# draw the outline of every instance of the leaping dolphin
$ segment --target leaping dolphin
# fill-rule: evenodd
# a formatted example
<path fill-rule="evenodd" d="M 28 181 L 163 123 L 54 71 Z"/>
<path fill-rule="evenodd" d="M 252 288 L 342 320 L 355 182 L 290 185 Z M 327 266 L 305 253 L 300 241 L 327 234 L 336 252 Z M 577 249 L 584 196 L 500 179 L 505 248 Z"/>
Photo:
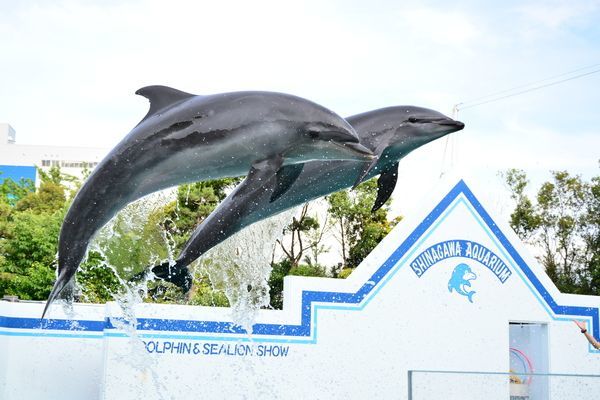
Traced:
<path fill-rule="evenodd" d="M 237 92 L 200 96 L 161 86 L 151 86 L 140 89 L 135 93 L 150 99 L 150 110 L 142 120 L 98 165 L 80 189 L 68 211 L 60 232 L 58 258 L 58 276 L 45 307 L 43 317 L 49 306 L 74 275 L 87 250 L 91 238 L 125 205 L 150 193 L 183 183 L 245 175 L 256 165 L 268 164 L 274 174 L 283 166 L 289 166 L 288 173 L 274 176 L 284 189 L 300 174 L 302 162 L 319 159 L 373 159 L 372 153 L 360 144 L 356 132 L 345 120 L 331 111 L 313 102 L 287 94 L 268 92 Z"/>
<path fill-rule="evenodd" d="M 248 175 L 193 232 L 174 264 L 167 262 L 152 268 L 152 272 L 158 277 L 175 284 L 187 291 L 191 286 L 192 278 L 186 266 L 216 245 L 248 225 L 314 199 L 355 185 L 368 168 L 373 167 L 366 174 L 366 180 L 379 174 L 378 192 L 373 211 L 381 207 L 391 195 L 396 184 L 399 160 L 422 145 L 464 128 L 464 124 L 447 117 L 440 113 L 429 109 L 411 106 L 397 106 L 370 111 L 347 118 L 360 137 L 361 143 L 374 152 L 378 161 L 373 165 L 352 161 L 315 161 L 306 163 L 299 176 L 287 191 L 282 193 L 276 174 L 286 175 L 288 167 L 283 168 L 275 174 L 274 167 L 267 162 L 254 164 Z"/>

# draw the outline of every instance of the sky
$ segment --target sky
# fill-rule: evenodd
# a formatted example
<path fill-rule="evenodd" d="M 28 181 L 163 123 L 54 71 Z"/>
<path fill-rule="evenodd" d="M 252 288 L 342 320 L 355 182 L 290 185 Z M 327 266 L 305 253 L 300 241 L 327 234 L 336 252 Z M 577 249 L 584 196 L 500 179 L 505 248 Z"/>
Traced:
<path fill-rule="evenodd" d="M 17 143 L 68 145 L 111 148 L 135 126 L 148 110 L 148 100 L 133 94 L 140 87 L 156 84 L 167 85 L 187 92 L 205 94 L 242 90 L 283 91 L 313 100 L 344 116 L 393 105 L 413 105 L 431 108 L 450 115 L 455 104 L 600 62 L 600 0 L 536 1 L 292 1 L 62 1 L 0 0 L 0 122 L 10 123 L 16 131 Z M 508 210 L 506 190 L 497 172 L 511 167 L 526 170 L 534 186 L 550 178 L 549 170 L 567 170 L 587 178 L 600 174 L 600 73 L 540 90 L 460 111 L 456 117 L 467 125 L 464 130 L 419 149 L 402 160 L 392 212 L 404 215 L 440 183 L 440 176 L 459 175 L 478 183 L 502 212 Z"/>

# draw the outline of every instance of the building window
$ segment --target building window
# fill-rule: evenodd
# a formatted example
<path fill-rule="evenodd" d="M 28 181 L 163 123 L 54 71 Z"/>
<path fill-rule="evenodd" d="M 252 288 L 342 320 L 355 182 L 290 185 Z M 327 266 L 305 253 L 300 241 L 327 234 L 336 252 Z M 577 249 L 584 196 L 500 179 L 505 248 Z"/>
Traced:
<path fill-rule="evenodd" d="M 66 168 L 92 168 L 96 166 L 98 162 L 77 161 L 57 160 L 42 160 L 42 167 L 49 167 L 58 166 Z"/>

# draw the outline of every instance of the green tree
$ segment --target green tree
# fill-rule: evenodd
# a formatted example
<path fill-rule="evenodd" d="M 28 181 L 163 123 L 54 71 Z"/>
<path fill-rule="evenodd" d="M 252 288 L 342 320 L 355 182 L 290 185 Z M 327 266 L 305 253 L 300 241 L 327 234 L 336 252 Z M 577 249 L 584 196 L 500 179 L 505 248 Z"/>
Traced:
<path fill-rule="evenodd" d="M 70 200 L 80 182 L 72 177 L 61 173 L 59 167 L 53 167 L 47 172 L 37 170 L 41 181 L 37 190 L 30 181 L 17 185 L 5 180 L 2 186 L 2 198 L 7 201 L 0 201 L 0 295 L 9 294 L 18 296 L 22 299 L 35 300 L 45 300 L 48 296 L 55 280 L 56 258 L 60 228 Z M 98 254 L 91 253 L 87 261 L 83 263 L 77 275 L 84 297 L 92 301 L 105 301 L 111 298 L 107 293 L 114 293 L 116 279 Z"/>
<path fill-rule="evenodd" d="M 338 227 L 338 238 L 342 247 L 343 267 L 356 267 L 391 230 L 399 220 L 388 221 L 387 210 L 390 200 L 376 212 L 371 211 L 377 195 L 377 183 L 374 178 L 358 186 L 354 192 L 342 191 L 331 194 L 327 197 L 329 204 L 329 213 L 332 218 L 332 223 Z"/>
<path fill-rule="evenodd" d="M 6 234 L 0 244 L 0 248 L 4 257 L 5 264 L 4 268 L 6 272 L 23 273 L 34 262 L 40 263 L 49 267 L 54 263 L 55 257 L 57 250 L 58 236 L 62 220 L 62 213 L 58 212 L 52 213 L 42 213 L 38 214 L 33 211 L 29 211 L 15 212 L 10 222 Z"/>
<path fill-rule="evenodd" d="M 35 191 L 35 186 L 33 181 L 29 179 L 22 179 L 17 183 L 9 178 L 5 178 L 0 185 L 0 204 L 4 204 L 9 206 L 13 206 L 24 197 L 28 194 Z"/>
<path fill-rule="evenodd" d="M 49 295 L 55 278 L 53 270 L 46 265 L 34 261 L 24 270 L 22 274 L 12 274 L 5 283 L 5 294 L 18 296 L 20 299 L 29 300 L 41 300 L 46 299 Z"/>
<path fill-rule="evenodd" d="M 24 186 L 4 182 L 4 198 L 10 200 L 0 205 L 0 264 L 0 294 L 12 294 L 24 299 L 42 300 L 47 297 L 54 281 L 55 257 L 57 251 L 58 235 L 66 207 L 65 188 L 60 182 L 60 170 L 54 169 L 48 174 L 40 173 L 42 180 L 39 188 L 33 191 L 27 182 Z"/>
<path fill-rule="evenodd" d="M 584 289 L 585 293 L 600 294 L 600 176 L 592 178 L 588 188 L 589 188 L 584 217 L 583 220 L 582 235 L 585 251 L 582 256 L 583 261 L 586 266 L 583 272 L 582 280 L 587 285 Z"/>
<path fill-rule="evenodd" d="M 81 291 L 81 297 L 85 302 L 98 303 L 103 303 L 114 300 L 115 296 L 123 290 L 123 286 L 113 269 L 106 265 L 104 258 L 97 251 L 90 251 L 85 262 L 82 263 L 77 273 L 77 281 Z"/>
<path fill-rule="evenodd" d="M 228 192 L 231 188 L 241 181 L 241 178 L 226 178 L 215 180 L 198 182 L 179 186 L 177 190 L 177 199 L 163 209 L 163 228 L 174 238 L 176 250 L 179 250 L 186 242 L 190 235 L 197 226 L 202 223 L 226 196 Z"/>
<path fill-rule="evenodd" d="M 278 238 L 277 242 L 287 258 L 293 267 L 298 266 L 303 257 L 304 253 L 316 245 L 319 245 L 311 241 L 306 244 L 303 240 L 302 235 L 307 234 L 311 231 L 315 231 L 319 229 L 320 225 L 316 217 L 308 215 L 309 203 L 305 203 L 298 216 L 294 216 L 291 223 L 284 229 L 283 234 L 289 234 L 290 238 L 289 245 L 284 245 L 283 241 Z"/>
<path fill-rule="evenodd" d="M 532 201 L 525 195 L 525 190 L 529 182 L 524 171 L 516 169 L 510 169 L 501 174 L 511 192 L 511 199 L 516 202 L 515 208 L 510 217 L 510 224 L 513 229 L 521 239 L 526 240 L 530 239 L 540 226 L 541 222 L 539 216 L 535 211 Z"/>
<path fill-rule="evenodd" d="M 600 208 L 600 199 L 599 177 L 595 177 L 589 182 L 584 182 L 580 176 L 574 176 L 565 171 L 552 171 L 552 181 L 544 182 L 538 190 L 535 203 L 531 201 L 525 193 L 528 182 L 525 172 L 513 169 L 505 172 L 503 176 L 511 192 L 511 197 L 517 202 L 509 223 L 522 240 L 537 247 L 538 251 L 537 257 L 550 277 L 561 291 L 569 293 L 599 294 L 600 272 L 598 261 L 600 255 L 599 238 L 600 222 L 598 216 Z"/>
<path fill-rule="evenodd" d="M 272 268 L 271 274 L 269 279 L 270 295 L 270 304 L 272 308 L 277 309 L 283 309 L 283 299 L 284 279 L 289 273 L 292 267 L 292 264 L 289 258 L 286 258 L 280 262 L 274 263 L 271 264 Z"/>
<path fill-rule="evenodd" d="M 214 287 L 206 274 L 198 274 L 195 278 L 193 289 L 194 290 L 189 303 L 195 305 L 222 307 L 229 307 L 230 305 L 229 301 L 223 291 Z"/>

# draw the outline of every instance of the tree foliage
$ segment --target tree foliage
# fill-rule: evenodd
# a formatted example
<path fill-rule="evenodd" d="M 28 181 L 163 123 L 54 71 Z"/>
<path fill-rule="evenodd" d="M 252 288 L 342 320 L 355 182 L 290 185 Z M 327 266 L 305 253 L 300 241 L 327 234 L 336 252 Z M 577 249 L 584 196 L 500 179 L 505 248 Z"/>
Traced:
<path fill-rule="evenodd" d="M 312 216 L 308 214 L 309 207 L 309 203 L 305 203 L 298 216 L 294 216 L 291 223 L 284 229 L 283 234 L 287 234 L 290 236 L 289 245 L 285 246 L 283 240 L 278 239 L 277 242 L 287 258 L 293 267 L 298 266 L 306 251 L 312 249 L 314 257 L 317 259 L 319 243 L 323 236 L 309 236 L 311 232 L 315 232 L 319 230 L 320 224 L 316 216 Z M 313 240 L 307 240 L 303 236 L 307 236 Z"/>
<path fill-rule="evenodd" d="M 183 246 L 196 226 L 203 222 L 217 206 L 227 196 L 227 189 L 231 188 L 241 180 L 238 178 L 227 178 L 215 180 L 199 182 L 191 184 L 179 186 L 177 190 L 177 199 L 166 212 L 169 222 L 165 224 L 165 228 L 169 229 L 175 238 L 176 244 L 178 248 Z"/>
<path fill-rule="evenodd" d="M 521 239 L 535 246 L 538 260 L 542 263 L 550 277 L 561 291 L 568 293 L 593 294 L 600 295 L 600 176 L 594 177 L 588 182 L 565 171 L 553 171 L 551 180 L 543 183 L 539 189 L 534 202 L 525 193 L 529 183 L 524 171 L 512 169 L 505 172 L 503 176 L 511 192 L 512 197 L 516 204 L 510 219 L 511 226 Z"/>
<path fill-rule="evenodd" d="M 35 300 L 46 298 L 50 292 L 54 279 L 54 262 L 57 249 L 58 235 L 66 207 L 65 188 L 55 181 L 61 177 L 59 169 L 52 169 L 49 174 L 42 175 L 41 185 L 36 191 L 31 180 L 21 180 L 18 184 L 7 178 L 2 182 L 2 197 L 0 205 L 0 294 L 16 295 L 24 299 Z"/>
<path fill-rule="evenodd" d="M 80 299 L 90 302 L 104 302 L 112 300 L 123 291 L 126 280 L 169 256 L 176 256 L 198 224 L 202 223 L 226 195 L 229 189 L 239 182 L 237 178 L 195 183 L 178 187 L 175 200 L 164 205 L 164 198 L 155 200 L 150 197 L 129 205 L 117 214 L 93 239 L 87 256 L 76 273 Z M 66 212 L 81 182 L 53 168 L 46 172 L 38 170 L 41 181 L 37 188 L 27 179 L 16 183 L 7 178 L 0 186 L 0 296 L 5 294 L 16 295 L 22 299 L 45 300 L 49 294 L 55 279 L 59 232 Z M 394 225 L 387 221 L 387 212 L 385 207 L 375 213 L 370 213 L 377 191 L 374 180 L 359 186 L 356 192 L 342 192 L 329 196 L 329 213 L 322 220 L 305 205 L 284 231 L 287 236 L 286 244 L 280 243 L 283 254 L 282 260 L 272 260 L 272 273 L 269 281 L 271 289 L 271 307 L 282 308 L 283 278 L 288 275 L 313 276 L 338 276 L 342 263 L 329 268 L 319 263 L 319 255 L 328 250 L 323 237 L 332 226 L 339 226 L 344 239 L 344 263 L 350 267 L 357 266 Z M 186 296 L 179 288 L 161 281 L 148 282 L 146 301 L 168 303 L 187 302 L 191 304 L 214 306 L 228 306 L 229 302 L 222 287 L 213 287 L 206 269 L 196 273 L 191 292 Z"/>
<path fill-rule="evenodd" d="M 344 267 L 356 267 L 391 230 L 399 220 L 389 221 L 387 217 L 387 210 L 390 200 L 385 205 L 375 212 L 371 211 L 377 195 L 377 184 L 376 179 L 371 179 L 358 186 L 354 192 L 346 191 L 340 191 L 332 194 L 327 197 L 329 204 L 329 212 L 332 218 L 332 222 L 338 229 L 338 239 L 342 248 L 342 255 Z"/>

